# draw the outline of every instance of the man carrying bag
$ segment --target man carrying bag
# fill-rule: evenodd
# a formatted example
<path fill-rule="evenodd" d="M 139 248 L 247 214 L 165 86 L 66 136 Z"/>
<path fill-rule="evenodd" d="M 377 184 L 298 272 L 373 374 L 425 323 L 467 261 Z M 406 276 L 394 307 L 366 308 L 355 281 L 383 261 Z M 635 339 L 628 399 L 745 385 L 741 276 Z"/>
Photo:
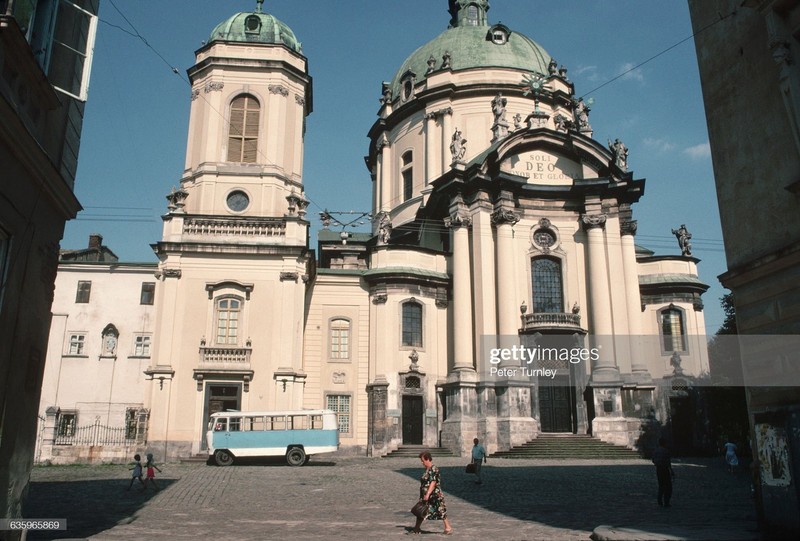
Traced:
<path fill-rule="evenodd" d="M 474 473 L 477 477 L 476 484 L 482 484 L 481 469 L 482 464 L 486 462 L 487 457 L 485 448 L 479 443 L 479 439 L 475 438 L 473 441 L 474 445 L 472 449 L 472 462 L 467 467 L 467 473 Z"/>

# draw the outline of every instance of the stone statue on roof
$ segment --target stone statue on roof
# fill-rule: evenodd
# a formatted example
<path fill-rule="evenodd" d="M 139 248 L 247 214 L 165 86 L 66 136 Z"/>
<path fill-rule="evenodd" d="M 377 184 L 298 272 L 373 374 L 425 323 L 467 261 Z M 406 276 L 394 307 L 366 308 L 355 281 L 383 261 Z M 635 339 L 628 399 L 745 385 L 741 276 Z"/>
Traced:
<path fill-rule="evenodd" d="M 691 256 L 692 254 L 691 250 L 692 246 L 690 242 L 692 235 L 686 228 L 685 224 L 681 224 L 680 228 L 676 230 L 672 228 L 672 232 L 676 237 L 683 256 Z"/>

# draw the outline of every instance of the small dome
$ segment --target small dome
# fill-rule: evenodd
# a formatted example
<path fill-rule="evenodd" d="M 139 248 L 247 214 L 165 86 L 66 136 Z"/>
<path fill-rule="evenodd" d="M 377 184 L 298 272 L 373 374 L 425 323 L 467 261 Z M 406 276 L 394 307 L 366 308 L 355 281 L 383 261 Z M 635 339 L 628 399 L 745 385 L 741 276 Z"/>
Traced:
<path fill-rule="evenodd" d="M 255 12 L 241 12 L 232 16 L 215 27 L 210 36 L 209 42 L 218 41 L 273 44 L 283 44 L 298 53 L 302 53 L 301 46 L 294 33 L 287 25 L 271 15 L 261 11 L 261 3 L 260 1 Z"/>
<path fill-rule="evenodd" d="M 433 73 L 441 69 L 444 55 L 449 53 L 450 69 L 457 71 L 480 68 L 504 68 L 517 69 L 526 73 L 535 72 L 547 74 L 551 57 L 542 47 L 529 38 L 517 32 L 508 32 L 504 40 L 492 40 L 492 28 L 505 28 L 498 25 L 491 28 L 487 26 L 460 26 L 448 29 L 437 37 L 411 54 L 397 72 L 392 81 L 393 96 L 400 96 L 401 79 L 409 70 L 415 74 L 417 83 L 424 79 L 429 69 L 429 60 L 433 68 Z"/>

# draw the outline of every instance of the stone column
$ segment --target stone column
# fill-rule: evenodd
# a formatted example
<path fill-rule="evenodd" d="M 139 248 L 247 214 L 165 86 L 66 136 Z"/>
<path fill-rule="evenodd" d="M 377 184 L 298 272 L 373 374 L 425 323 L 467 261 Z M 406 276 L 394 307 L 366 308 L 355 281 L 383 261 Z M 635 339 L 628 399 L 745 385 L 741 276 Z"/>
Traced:
<path fill-rule="evenodd" d="M 435 139 L 436 133 L 436 121 L 437 113 L 426 113 L 425 120 L 425 184 L 427 185 L 438 176 L 437 165 L 436 143 Z"/>
<path fill-rule="evenodd" d="M 516 288 L 514 268 L 513 232 L 512 228 L 520 219 L 518 215 L 512 211 L 513 200 L 509 201 L 504 197 L 511 197 L 501 193 L 503 200 L 499 202 L 491 217 L 492 223 L 496 229 L 497 299 L 498 334 L 503 337 L 513 336 L 517 338 L 520 324 L 518 309 L 519 301 Z"/>
<path fill-rule="evenodd" d="M 590 330 L 597 346 L 602 345 L 603 349 L 598 360 L 592 369 L 592 383 L 620 383 L 620 376 L 613 349 L 610 301 L 609 279 L 605 254 L 604 235 L 606 216 L 602 214 L 589 215 L 585 214 L 582 219 L 588 238 L 588 306 L 591 319 L 591 326 Z M 597 343 L 598 338 L 602 340 L 602 344 Z"/>
<path fill-rule="evenodd" d="M 391 206 L 391 201 L 393 193 L 391 167 L 392 167 L 391 158 L 391 149 L 388 140 L 384 134 L 378 144 L 380 155 L 380 179 L 379 183 L 380 191 L 379 211 L 388 210 Z"/>
<path fill-rule="evenodd" d="M 471 225 L 471 218 L 467 216 L 465 209 L 458 208 L 450 217 L 444 219 L 445 226 L 453 230 L 452 270 L 453 274 L 453 326 L 454 360 L 453 370 L 474 370 L 472 324 L 472 294 L 469 249 L 468 229 Z M 457 204 L 463 207 L 463 202 Z"/>
<path fill-rule="evenodd" d="M 631 370 L 637 382 L 648 382 L 652 380 L 648 370 L 642 343 L 642 321 L 641 298 L 638 277 L 634 238 L 638 224 L 635 220 L 621 221 L 620 229 L 623 261 L 623 270 L 629 326 L 631 359 Z"/>
<path fill-rule="evenodd" d="M 452 156 L 447 150 L 450 144 L 450 138 L 453 132 L 452 121 L 453 108 L 446 108 L 441 111 L 442 119 L 442 134 L 441 157 L 442 161 L 441 168 L 442 173 L 443 173 L 449 170 L 452 162 Z"/>

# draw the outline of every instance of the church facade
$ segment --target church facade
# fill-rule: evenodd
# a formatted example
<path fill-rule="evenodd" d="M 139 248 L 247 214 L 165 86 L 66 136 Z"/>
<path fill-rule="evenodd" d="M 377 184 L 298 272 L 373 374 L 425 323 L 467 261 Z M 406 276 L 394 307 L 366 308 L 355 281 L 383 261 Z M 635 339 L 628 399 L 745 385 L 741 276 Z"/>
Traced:
<path fill-rule="evenodd" d="M 464 454 L 478 436 L 490 452 L 505 450 L 549 432 L 588 434 L 616 444 L 637 447 L 644 424 L 674 424 L 688 381 L 708 371 L 701 283 L 686 230 L 677 231 L 683 255 L 661 257 L 635 244 L 634 206 L 644 194 L 645 181 L 629 170 L 624 142 L 594 140 L 588 109 L 564 70 L 538 43 L 502 24 L 490 24 L 488 0 L 450 0 L 444 32 L 412 53 L 381 90 L 381 106 L 370 130 L 366 162 L 372 185 L 372 230 L 368 233 L 320 233 L 317 253 L 308 244 L 309 223 L 303 178 L 304 119 L 312 112 L 312 82 L 299 42 L 290 28 L 262 10 L 235 14 L 217 27 L 189 70 L 192 89 L 186 164 L 179 188 L 169 194 L 161 241 L 152 246 L 157 255 L 152 351 L 141 388 L 141 409 L 148 412 L 147 445 L 175 458 L 203 452 L 207 419 L 215 411 L 329 408 L 339 412 L 341 450 L 381 457 L 401 445 L 443 446 Z"/>

